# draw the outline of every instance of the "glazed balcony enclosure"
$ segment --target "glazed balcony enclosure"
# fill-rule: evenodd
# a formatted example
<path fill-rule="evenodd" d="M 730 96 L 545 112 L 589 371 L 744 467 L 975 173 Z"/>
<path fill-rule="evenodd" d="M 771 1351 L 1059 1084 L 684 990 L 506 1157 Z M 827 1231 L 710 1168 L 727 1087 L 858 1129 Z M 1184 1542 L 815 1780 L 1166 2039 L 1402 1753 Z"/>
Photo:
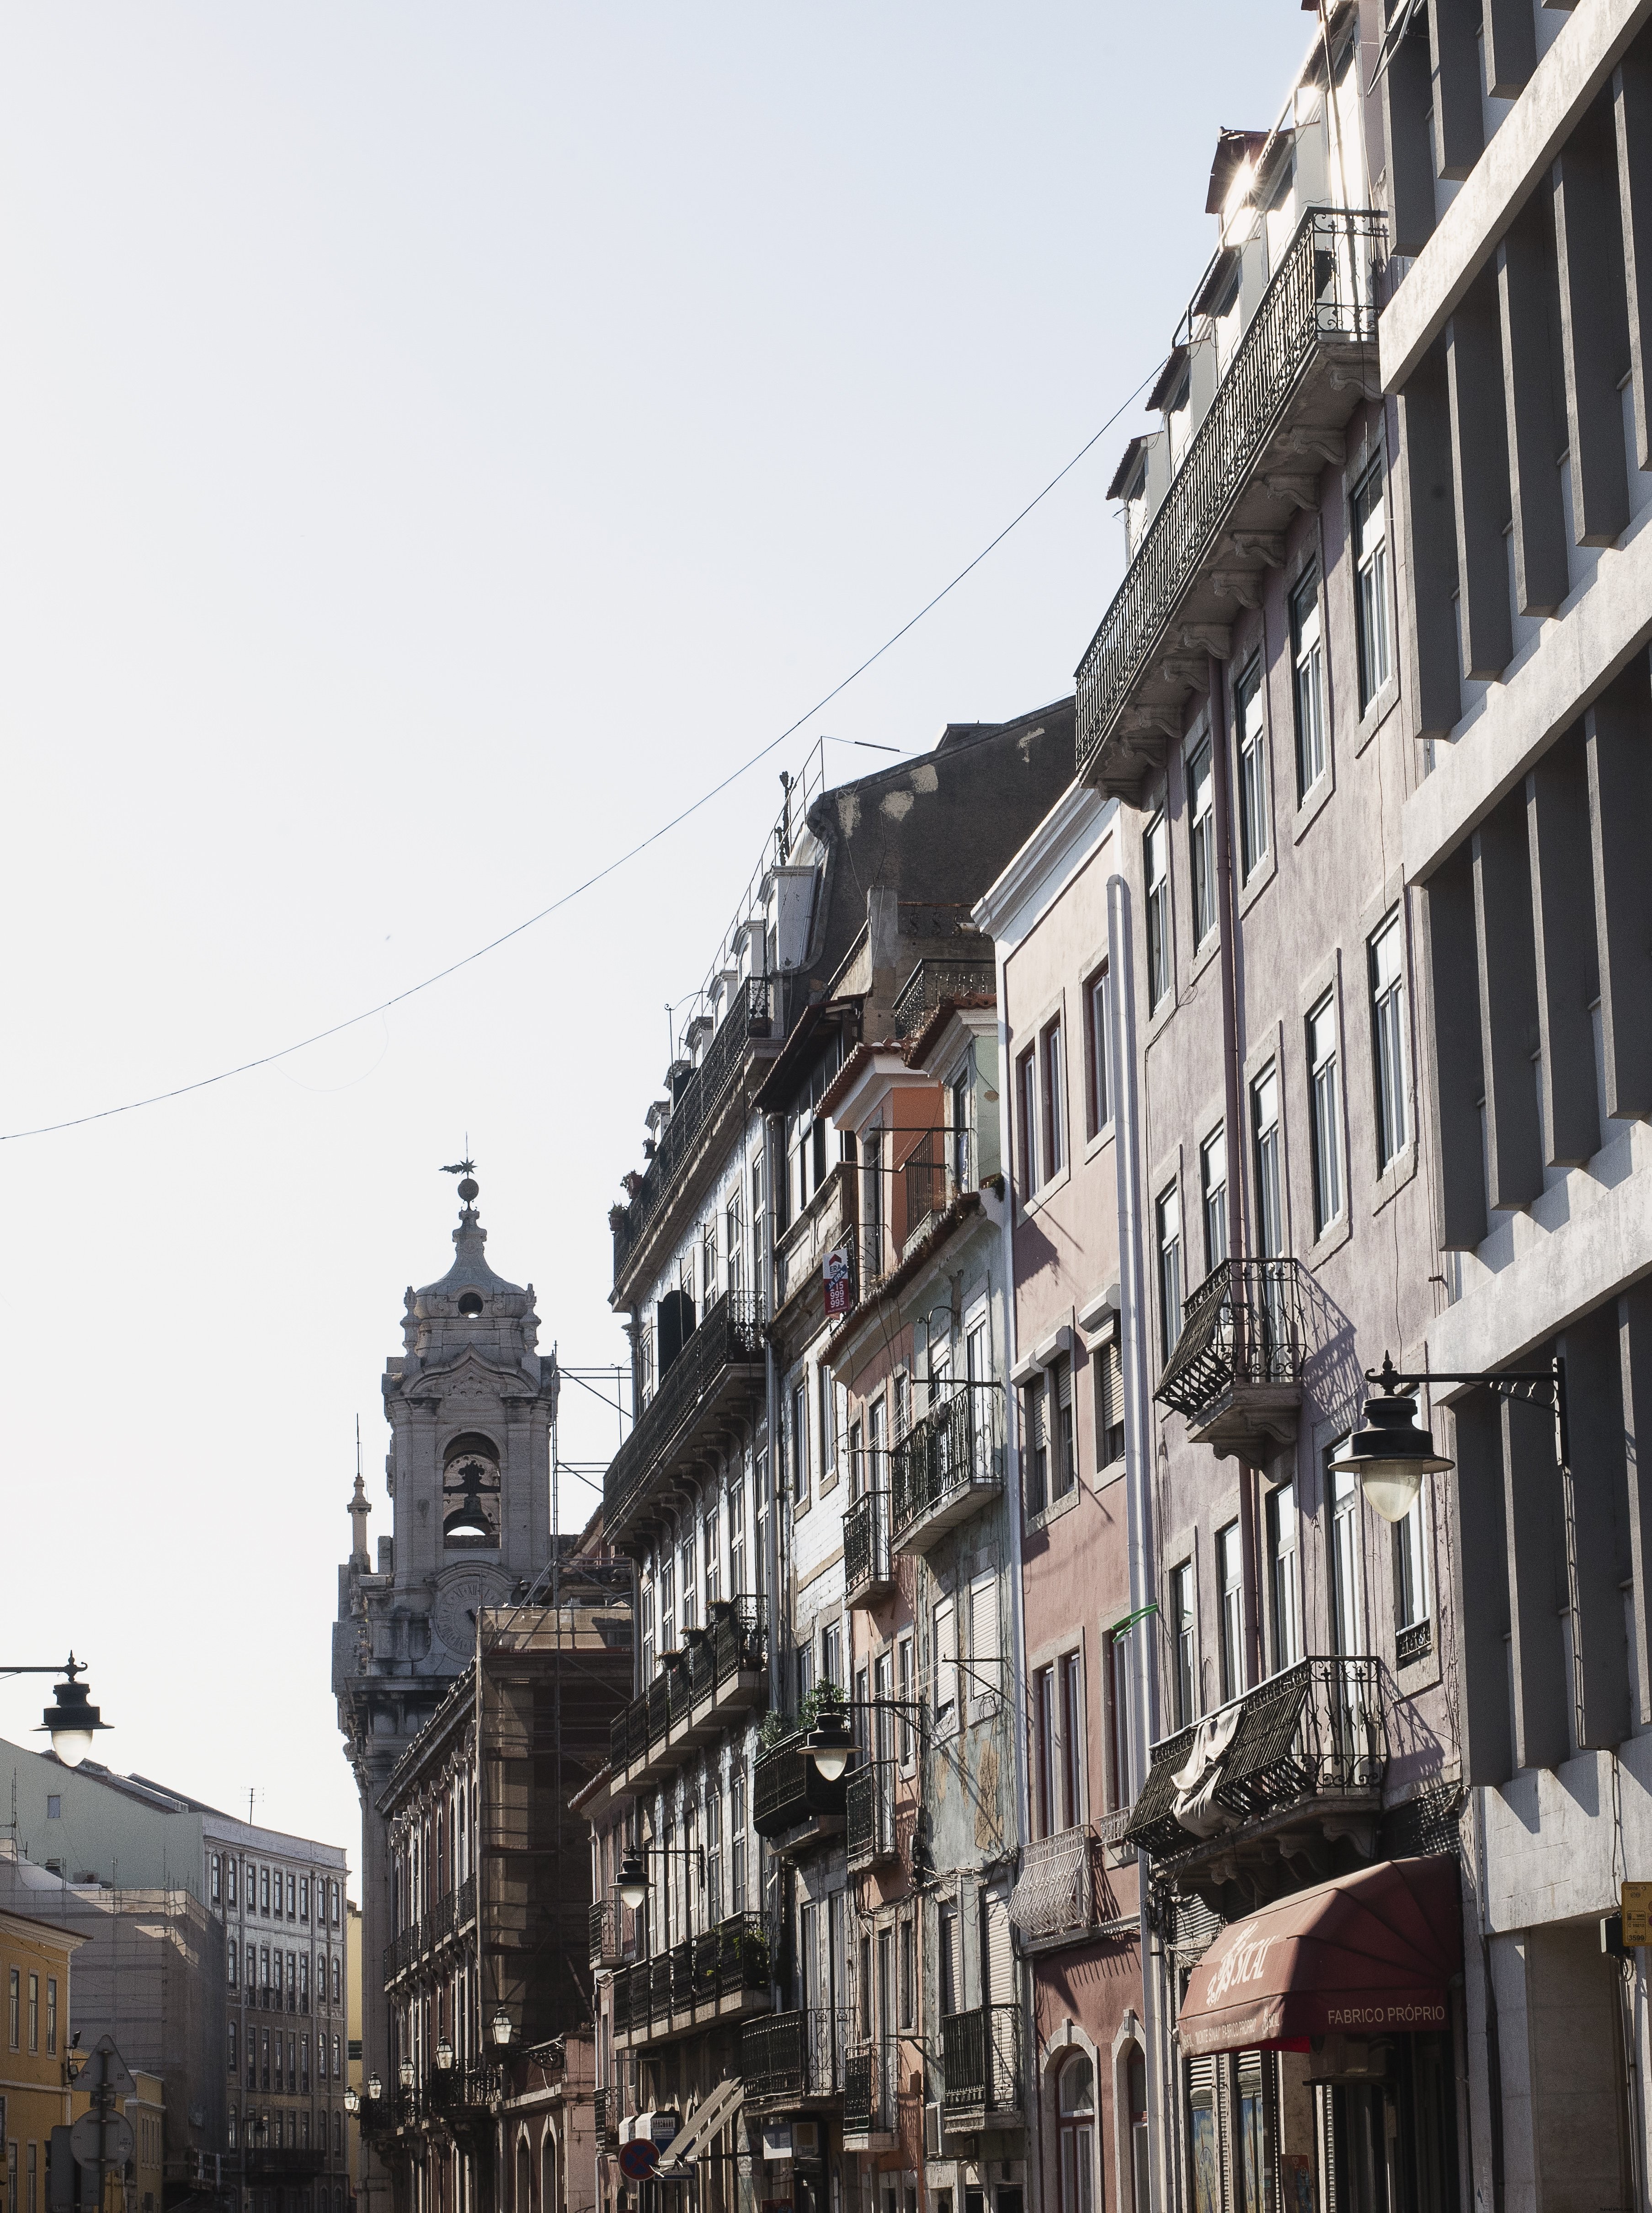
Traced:
<path fill-rule="evenodd" d="M 1319 508 L 1320 471 L 1344 460 L 1344 429 L 1356 403 L 1378 393 L 1376 329 L 1386 231 L 1384 216 L 1374 210 L 1310 208 L 1284 250 L 1077 672 L 1077 770 L 1082 779 L 1108 793 L 1135 799 L 1180 737 L 1187 692 L 1205 686 L 1209 655 L 1227 659 L 1236 609 L 1260 605 L 1265 570 L 1283 565 L 1286 527 L 1297 509 Z M 1241 249 L 1219 255 L 1189 311 L 1189 323 L 1220 310 L 1225 289 L 1238 282 Z"/>
<path fill-rule="evenodd" d="M 1236 1454 L 1251 1465 L 1261 1465 L 1296 1438 L 1301 1400 L 1305 1337 L 1301 1270 L 1294 1258 L 1227 1260 L 1214 1269 L 1187 1300 L 1177 1341 L 1155 1396 L 1186 1417 L 1192 1442 L 1210 1445 L 1218 1458 Z"/>
<path fill-rule="evenodd" d="M 1015 2004 L 984 2004 L 964 2012 L 942 2016 L 943 2090 L 942 2125 L 949 2132 L 969 2132 L 1023 2127 L 1021 2009 Z"/>
<path fill-rule="evenodd" d="M 745 1596 L 710 1602 L 709 1625 L 685 1631 L 685 1649 L 661 1655 L 660 1672 L 646 1691 L 615 1716 L 610 1728 L 610 1765 L 615 1787 L 632 1788 L 664 1779 L 738 1717 L 765 1701 L 767 1690 L 766 1607 L 760 1597 Z"/>
<path fill-rule="evenodd" d="M 912 1425 L 892 1454 L 892 1544 L 896 1553 L 923 1554 L 947 1530 L 975 1513 L 1002 1493 L 1003 1470 L 1003 1393 L 997 1383 L 953 1384 L 940 1402 Z"/>
<path fill-rule="evenodd" d="M 1373 1856 L 1389 1753 L 1381 1670 L 1374 1658 L 1333 1655 L 1306 1658 L 1156 1744 L 1125 1835 L 1149 1855 L 1154 1879 L 1196 1894 L 1226 1918 L 1248 1911 L 1285 1888 L 1328 1879 Z"/>
<path fill-rule="evenodd" d="M 613 2030 L 616 2049 L 631 2049 L 666 2042 L 720 2021 L 737 2021 L 771 2009 L 771 1948 L 760 1917 L 747 1912 L 732 1916 L 651 1957 L 640 1960 L 616 1972 L 612 1994 Z"/>
<path fill-rule="evenodd" d="M 777 2111 L 803 2108 L 839 2098 L 844 2090 L 851 2019 L 846 2008 L 816 2008 L 777 2014 L 747 2026 L 742 2033 L 741 2058 L 747 2101 Z"/>
<path fill-rule="evenodd" d="M 893 2149 L 898 2140 L 898 2069 L 900 2048 L 896 2039 L 890 2037 L 863 2041 L 850 2050 L 844 2062 L 843 2147 L 845 2152 L 875 2153 Z"/>
<path fill-rule="evenodd" d="M 765 1369 L 759 1302 L 753 1295 L 725 1293 L 711 1304 L 671 1362 L 606 1472 L 604 1485 L 604 1535 L 617 1545 L 637 1545 L 640 1531 L 650 1523 L 655 1501 L 673 1479 L 703 1456 L 708 1440 L 719 1432 L 730 1416 L 748 1416 L 762 1393 Z"/>

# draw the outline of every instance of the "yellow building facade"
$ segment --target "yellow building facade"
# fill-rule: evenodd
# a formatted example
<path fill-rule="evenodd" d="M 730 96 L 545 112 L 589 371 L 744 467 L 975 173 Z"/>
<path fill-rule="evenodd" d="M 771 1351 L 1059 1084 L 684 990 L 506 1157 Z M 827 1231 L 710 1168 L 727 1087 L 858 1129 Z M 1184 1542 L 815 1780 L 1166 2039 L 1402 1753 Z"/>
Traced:
<path fill-rule="evenodd" d="M 32 1917 L 0 1910 L 0 2137 L 5 2156 L 0 2172 L 0 2213 L 46 2213 L 47 2161 L 52 2130 L 75 2118 L 66 2066 L 70 2036 L 70 1960 L 85 1939 Z"/>

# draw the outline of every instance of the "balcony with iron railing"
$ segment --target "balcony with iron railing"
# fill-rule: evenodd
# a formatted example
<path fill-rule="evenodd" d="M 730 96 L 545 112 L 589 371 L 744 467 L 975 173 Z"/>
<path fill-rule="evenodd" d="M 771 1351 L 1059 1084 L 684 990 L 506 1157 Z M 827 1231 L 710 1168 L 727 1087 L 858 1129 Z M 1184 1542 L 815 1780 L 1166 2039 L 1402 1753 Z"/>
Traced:
<path fill-rule="evenodd" d="M 633 2049 L 667 2040 L 718 2021 L 730 2022 L 771 2011 L 771 1948 L 760 1916 L 741 1912 L 727 1917 L 661 1953 L 616 1972 L 611 1995 L 613 2028 L 617 2047 Z"/>
<path fill-rule="evenodd" d="M 593 1968 L 609 1968 L 622 1966 L 629 1956 L 625 1925 L 627 1912 L 614 1893 L 591 1905 L 588 1911 L 589 1963 Z"/>
<path fill-rule="evenodd" d="M 1010 1901 L 1010 1919 L 1024 1956 L 1091 1941 L 1100 1926 L 1113 1917 L 1114 1903 L 1103 1864 L 1101 1838 L 1089 1824 L 1078 1824 L 1043 1838 L 1027 1841 L 1022 1847 L 1021 1871 Z"/>
<path fill-rule="evenodd" d="M 969 1131 L 947 1128 L 922 1132 L 901 1163 L 905 1228 L 901 1248 L 903 1260 L 910 1257 L 936 1230 L 949 1207 L 976 1187 L 972 1142 Z"/>
<path fill-rule="evenodd" d="M 613 1279 L 617 1292 L 643 1259 L 650 1229 L 665 1224 L 671 1213 L 670 1201 L 693 1181 L 693 1173 L 729 1110 L 737 1107 L 760 1052 L 779 1027 L 778 986 L 770 978 L 759 976 L 745 978 L 735 991 L 702 1058 L 676 1098 L 654 1155 L 625 1207 L 619 1210 L 613 1233 Z"/>
<path fill-rule="evenodd" d="M 948 2131 L 971 2131 L 1024 2125 L 1020 2008 L 1013 2004 L 987 2004 L 942 2018 L 943 2091 L 942 2125 Z"/>
<path fill-rule="evenodd" d="M 783 2107 L 820 2103 L 843 2095 L 851 2021 L 846 2009 L 809 2009 L 776 2015 L 747 2026 L 741 2036 L 741 2061 L 747 2103 Z"/>
<path fill-rule="evenodd" d="M 995 956 L 990 943 L 974 958 L 925 958 L 918 961 L 896 997 L 893 1009 L 893 1034 L 901 1041 L 915 1036 L 946 1001 L 995 1002 L 997 978 Z"/>
<path fill-rule="evenodd" d="M 1249 1465 L 1260 1466 L 1297 1438 L 1306 1342 L 1301 1269 L 1294 1258 L 1227 1259 L 1212 1271 L 1186 1302 L 1177 1340 L 1155 1396 L 1186 1417 L 1192 1442 L 1210 1445 L 1219 1457 L 1235 1455 Z"/>
<path fill-rule="evenodd" d="M 1343 430 L 1356 404 L 1378 393 L 1376 329 L 1387 225 L 1378 211 L 1320 208 L 1308 211 L 1285 251 L 1076 673 L 1078 774 L 1108 792 L 1133 796 L 1180 737 L 1186 692 L 1204 686 L 1208 653 L 1225 656 L 1237 608 L 1260 604 L 1263 569 L 1283 564 L 1286 527 L 1297 509 L 1318 506 L 1320 471 L 1343 459 Z"/>
<path fill-rule="evenodd" d="M 887 1596 L 894 1588 L 890 1539 L 890 1495 L 887 1486 L 887 1457 L 881 1454 L 871 1457 L 872 1478 L 885 1478 L 884 1486 L 868 1489 L 846 1510 L 843 1523 L 845 1595 L 850 1606 L 872 1604 Z"/>
<path fill-rule="evenodd" d="M 898 2137 L 898 2042 L 892 2037 L 863 2041 L 848 2051 L 844 2064 L 843 2148 L 846 2152 L 873 2153 L 893 2149 Z"/>
<path fill-rule="evenodd" d="M 795 1850 L 844 1832 L 847 1777 L 827 1782 L 803 1749 L 808 1728 L 795 1724 L 754 1762 L 753 1789 L 753 1821 L 759 1834 L 773 1841 L 783 1838 L 787 1848 Z"/>
<path fill-rule="evenodd" d="M 997 1383 L 954 1383 L 894 1448 L 892 1458 L 892 1543 L 896 1553 L 924 1553 L 942 1534 L 1002 1494 L 1003 1470 L 1003 1393 Z"/>
<path fill-rule="evenodd" d="M 893 1756 L 871 1759 L 848 1774 L 845 1790 L 845 1844 L 848 1866 L 851 1871 L 862 1871 L 894 1862 L 899 1857 L 896 1820 L 898 1767 Z"/>
<path fill-rule="evenodd" d="M 664 1373 L 606 1472 L 604 1485 L 604 1535 L 611 1542 L 628 1535 L 657 1491 L 698 1454 L 710 1429 L 735 1407 L 754 1402 L 764 1384 L 765 1346 L 759 1302 L 752 1295 L 728 1292 L 714 1301 Z"/>
<path fill-rule="evenodd" d="M 610 1726 L 610 1765 L 616 1786 L 632 1788 L 664 1778 L 737 1719 L 765 1702 L 767 1685 L 767 1617 L 765 1600 L 744 1595 L 710 1602 L 709 1625 L 686 1631 L 684 1650 L 661 1655 L 661 1672 L 645 1691 L 617 1715 Z"/>
<path fill-rule="evenodd" d="M 1152 1859 L 1154 1877 L 1197 1894 L 1216 1911 L 1253 1910 L 1259 1894 L 1330 1877 L 1369 1858 L 1375 1849 L 1388 1755 L 1386 1704 L 1381 1666 L 1373 1658 L 1331 1655 L 1306 1658 L 1155 1744 L 1126 1835 Z"/>

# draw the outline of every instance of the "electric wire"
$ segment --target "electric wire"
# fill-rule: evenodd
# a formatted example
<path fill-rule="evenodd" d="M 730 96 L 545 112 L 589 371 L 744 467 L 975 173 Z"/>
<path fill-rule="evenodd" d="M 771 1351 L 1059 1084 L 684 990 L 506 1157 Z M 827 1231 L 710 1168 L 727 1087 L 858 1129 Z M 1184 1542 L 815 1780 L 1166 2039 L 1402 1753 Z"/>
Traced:
<path fill-rule="evenodd" d="M 972 560 L 875 650 L 789 725 L 661 826 L 528 918 L 421 980 L 361 1011 L 285 1046 L 161 1092 L 42 1125 L 0 1133 L 0 1144 L 55 1134 L 171 1101 L 273 1064 L 392 1009 L 476 963 L 583 896 L 675 830 L 763 761 L 883 657 L 973 572 L 1073 470 L 1141 394 L 1157 373 L 1156 369 L 1141 381 L 1086 442 Z"/>

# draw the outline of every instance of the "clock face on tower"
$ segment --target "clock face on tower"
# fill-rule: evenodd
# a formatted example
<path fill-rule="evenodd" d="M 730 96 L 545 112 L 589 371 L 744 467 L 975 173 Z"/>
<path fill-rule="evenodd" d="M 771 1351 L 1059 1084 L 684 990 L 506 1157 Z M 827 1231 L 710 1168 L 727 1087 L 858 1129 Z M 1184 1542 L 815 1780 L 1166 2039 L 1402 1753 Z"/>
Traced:
<path fill-rule="evenodd" d="M 491 1568 L 462 1568 L 448 1571 L 441 1577 L 432 1610 L 432 1625 L 436 1639 L 460 1667 L 474 1656 L 476 1615 L 482 1608 L 499 1606 L 506 1601 L 513 1587 L 513 1578 L 501 1570 Z"/>

